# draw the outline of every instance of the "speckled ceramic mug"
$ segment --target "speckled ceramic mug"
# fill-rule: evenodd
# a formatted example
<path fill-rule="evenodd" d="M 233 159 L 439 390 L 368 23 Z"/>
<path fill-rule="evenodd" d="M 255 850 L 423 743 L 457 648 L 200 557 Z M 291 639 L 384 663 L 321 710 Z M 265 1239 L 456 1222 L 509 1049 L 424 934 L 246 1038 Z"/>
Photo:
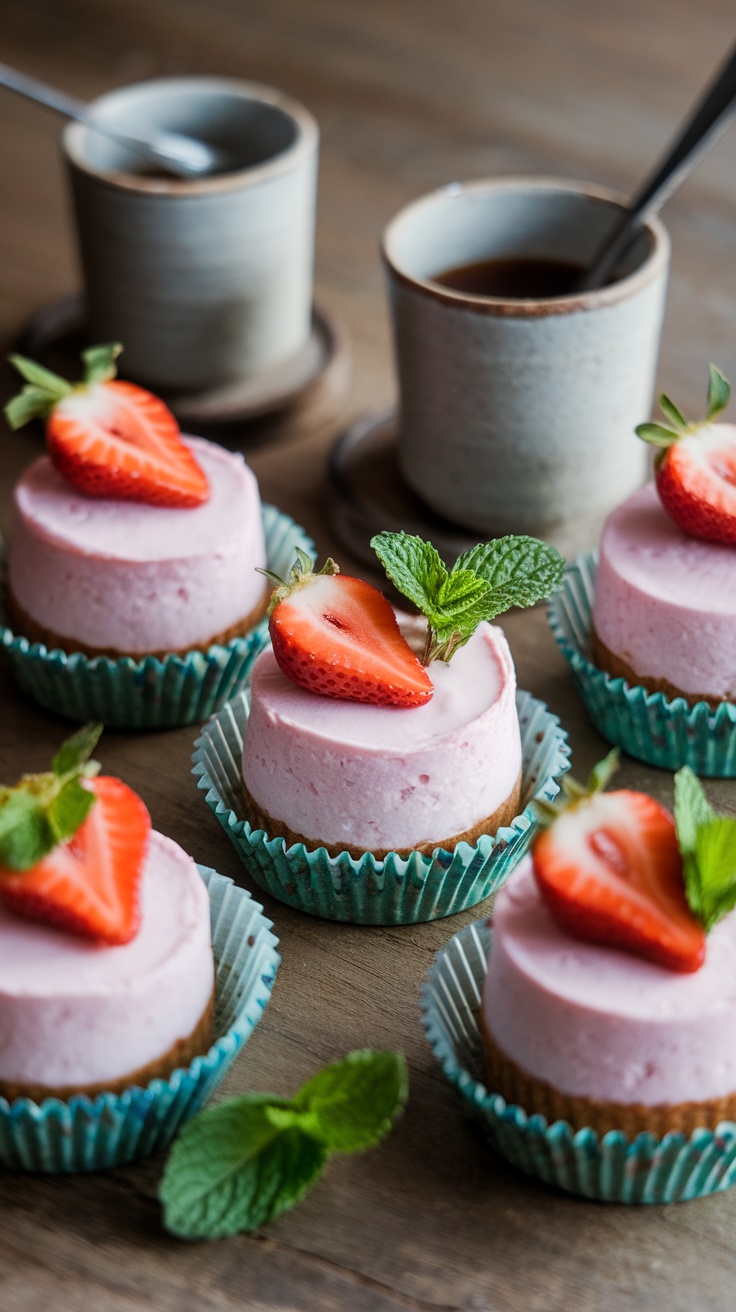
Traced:
<path fill-rule="evenodd" d="M 410 204 L 393 219 L 384 234 L 383 253 L 387 270 L 400 389 L 399 458 L 406 480 L 430 507 L 460 524 L 486 534 L 526 532 L 551 536 L 564 551 L 595 536 L 602 516 L 645 481 L 647 452 L 632 430 L 650 411 L 668 274 L 669 238 L 659 220 L 648 222 L 623 262 L 616 281 L 602 290 L 538 300 L 489 297 L 450 289 L 435 280 L 442 272 L 485 260 L 534 258 L 588 265 L 622 208 L 612 193 L 579 183 L 546 178 L 503 178 L 451 185 Z"/>
<path fill-rule="evenodd" d="M 88 335 L 91 341 L 121 340 L 125 347 L 125 373 L 158 389 L 201 390 L 241 380 L 279 366 L 306 346 L 310 333 L 318 132 L 314 118 L 301 105 L 272 88 L 225 78 L 185 77 L 149 81 L 115 91 L 93 102 L 94 113 L 124 130 L 166 129 L 192 135 L 223 149 L 232 162 L 231 170 L 192 181 L 141 171 L 136 157 L 122 145 L 81 124 L 67 125 L 61 140 L 69 170 L 88 307 Z"/>

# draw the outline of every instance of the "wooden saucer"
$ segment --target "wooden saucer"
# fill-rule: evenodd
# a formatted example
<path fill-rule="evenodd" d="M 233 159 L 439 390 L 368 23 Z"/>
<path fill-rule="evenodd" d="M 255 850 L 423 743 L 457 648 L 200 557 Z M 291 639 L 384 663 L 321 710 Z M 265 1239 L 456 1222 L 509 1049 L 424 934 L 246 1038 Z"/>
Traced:
<path fill-rule="evenodd" d="M 426 506 L 405 482 L 397 457 L 397 415 L 391 412 L 357 422 L 339 437 L 330 453 L 328 473 L 331 495 L 327 503 L 327 510 L 333 530 L 343 544 L 361 561 L 376 567 L 376 557 L 370 546 L 370 537 L 383 530 L 398 531 L 402 529 L 432 542 L 450 565 L 462 552 L 475 546 L 479 539 L 477 532 L 460 527 L 438 515 Z"/>
<path fill-rule="evenodd" d="M 182 425 L 214 425 L 254 419 L 322 399 L 322 393 L 328 394 L 336 410 L 342 404 L 348 387 L 350 363 L 350 348 L 346 330 L 337 318 L 323 308 L 314 305 L 311 335 L 303 350 L 279 366 L 238 382 L 203 391 L 186 393 L 160 393 Z M 56 301 L 40 309 L 22 329 L 13 348 L 72 378 L 79 375 L 79 353 L 88 343 L 85 331 L 85 305 L 82 295 L 72 295 Z M 120 375 L 125 377 L 125 355 L 120 358 Z"/>

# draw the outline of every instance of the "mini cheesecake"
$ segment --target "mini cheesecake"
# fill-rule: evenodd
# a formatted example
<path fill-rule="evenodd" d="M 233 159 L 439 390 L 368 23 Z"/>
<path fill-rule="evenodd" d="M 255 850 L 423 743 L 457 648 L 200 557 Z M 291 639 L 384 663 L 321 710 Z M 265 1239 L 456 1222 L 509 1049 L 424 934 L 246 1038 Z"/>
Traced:
<path fill-rule="evenodd" d="M 156 1077 L 164 1078 L 211 1047 L 214 974 L 208 892 L 192 859 L 172 840 L 152 831 L 141 881 L 141 924 L 134 938 L 122 946 L 108 946 L 13 914 L 0 903 L 0 1095 L 9 1100 L 25 1096 L 39 1101 L 48 1096 L 66 1098 L 77 1093 L 118 1092 L 131 1085 L 144 1085 Z"/>
<path fill-rule="evenodd" d="M 687 1134 L 699 1126 L 713 1127 L 736 1116 L 736 914 L 727 915 L 709 934 L 706 961 L 695 973 L 677 973 L 619 948 L 580 941 L 557 924 L 538 890 L 530 858 L 526 858 L 497 896 L 493 914 L 493 938 L 482 1002 L 482 1027 L 486 1043 L 489 1089 L 531 1114 L 542 1113 L 550 1123 L 561 1118 L 577 1129 L 589 1126 L 601 1133 L 617 1128 L 632 1136 L 645 1130 L 660 1136 L 673 1129 Z"/>
<path fill-rule="evenodd" d="M 270 648 L 260 655 L 253 670 L 251 704 L 244 740 L 242 767 L 249 819 L 253 827 L 312 848 L 325 847 L 333 856 L 344 850 L 357 857 L 368 850 L 380 860 L 389 853 L 430 852 L 438 847 L 450 850 L 460 841 L 472 842 L 510 822 L 520 808 L 521 740 L 515 701 L 515 670 L 502 629 L 483 622 L 468 643 L 455 652 L 450 663 L 435 661 L 427 668 L 435 691 L 424 705 L 407 709 L 349 701 L 317 695 L 295 684 L 281 672 Z M 402 632 L 414 649 L 420 651 L 426 627 L 424 620 L 398 615 Z"/>
<path fill-rule="evenodd" d="M 607 672 L 670 698 L 681 695 L 691 704 L 704 701 L 715 707 L 723 701 L 736 701 L 736 547 L 691 537 L 678 527 L 662 507 L 655 485 L 649 484 L 615 509 L 607 520 L 602 535 L 594 598 L 592 654 L 596 665 Z"/>
<path fill-rule="evenodd" d="M 257 480 L 240 455 L 198 438 L 184 439 L 210 482 L 211 498 L 198 507 L 180 509 L 127 500 L 90 497 L 74 489 L 55 468 L 48 456 L 39 457 L 25 472 L 15 490 L 15 523 L 11 543 L 8 575 L 10 616 L 19 632 L 50 647 L 112 657 L 183 652 L 227 641 L 250 628 L 265 615 L 267 590 L 257 570 L 267 564 Z"/>

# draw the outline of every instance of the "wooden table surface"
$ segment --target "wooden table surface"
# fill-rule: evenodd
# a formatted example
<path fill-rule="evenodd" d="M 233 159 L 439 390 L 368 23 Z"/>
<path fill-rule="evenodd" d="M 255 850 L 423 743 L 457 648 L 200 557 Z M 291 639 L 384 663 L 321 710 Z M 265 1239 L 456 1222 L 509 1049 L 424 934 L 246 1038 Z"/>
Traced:
<path fill-rule="evenodd" d="M 322 923 L 265 899 L 282 944 L 283 962 L 272 1000 L 224 1091 L 267 1090 L 288 1094 L 321 1064 L 363 1045 L 403 1049 L 411 1067 L 411 1094 L 406 1114 L 383 1146 L 360 1157 L 337 1159 L 301 1206 L 257 1234 L 211 1244 L 177 1242 L 162 1231 L 156 1195 L 160 1158 L 102 1175 L 50 1178 L 0 1172 L 0 1308 L 5 1312 L 142 1312 L 217 1312 L 246 1307 L 251 1312 L 514 1312 L 732 1309 L 736 1271 L 736 1194 L 651 1210 L 597 1205 L 553 1193 L 493 1156 L 464 1115 L 423 1039 L 418 1012 L 418 988 L 435 951 L 477 911 L 422 927 L 370 929 Z M 223 73 L 279 85 L 313 109 L 323 131 L 316 282 L 321 301 L 348 324 L 353 340 L 354 372 L 348 415 L 365 414 L 390 404 L 395 390 L 377 242 L 385 222 L 405 201 L 450 180 L 521 171 L 582 178 L 631 190 L 734 38 L 731 0 L 619 0 L 615 6 L 588 0 L 164 0 L 5 0 L 0 8 L 1 57 L 86 98 L 143 77 L 182 72 Z M 730 131 L 666 210 L 674 257 L 659 382 L 684 406 L 699 413 L 709 359 L 736 378 L 736 130 Z M 30 312 L 78 284 L 54 116 L 0 91 L 0 337 L 7 343 Z M 106 734 L 100 751 L 106 768 L 140 789 L 158 826 L 201 860 L 238 879 L 243 873 L 235 853 L 196 791 L 189 771 L 193 729 L 155 735 Z M 304 523 L 322 550 L 334 549 L 324 517 L 323 456 L 339 422 L 269 426 L 233 433 L 249 453 L 265 494 Z M 539 612 L 511 616 L 506 625 L 522 684 L 546 700 L 569 729 L 579 775 L 603 753 Z M 43 769 L 65 726 L 23 698 L 4 671 L 0 700 L 0 780 L 11 782 L 22 769 Z M 33 436 L 3 434 L 0 449 L 0 519 L 7 525 L 11 484 L 35 450 Z M 620 778 L 671 801 L 672 776 L 626 762 Z M 718 803 L 734 808 L 734 785 L 720 782 L 709 790 Z"/>

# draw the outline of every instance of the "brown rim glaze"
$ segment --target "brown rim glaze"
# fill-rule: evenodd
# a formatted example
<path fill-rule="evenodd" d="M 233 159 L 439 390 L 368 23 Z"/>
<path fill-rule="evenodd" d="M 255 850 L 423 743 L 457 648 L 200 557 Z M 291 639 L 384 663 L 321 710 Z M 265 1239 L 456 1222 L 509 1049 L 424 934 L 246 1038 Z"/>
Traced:
<path fill-rule="evenodd" d="M 494 835 L 500 827 L 508 825 L 518 813 L 521 791 L 521 774 L 519 776 L 510 795 L 492 814 L 465 831 L 443 839 L 419 843 L 411 848 L 385 849 L 369 849 L 350 844 L 344 845 L 325 842 L 320 839 L 311 839 L 291 829 L 281 821 L 273 818 L 257 804 L 243 783 L 243 789 L 250 823 L 255 828 L 264 830 L 270 838 L 281 837 L 290 845 L 301 842 L 308 850 L 324 848 L 330 856 L 337 857 L 344 851 L 357 861 L 369 851 L 378 860 L 384 860 L 392 850 L 402 857 L 408 857 L 413 850 L 425 855 L 431 855 L 438 847 L 451 852 L 460 841 L 474 845 L 482 835 Z"/>
<path fill-rule="evenodd" d="M 103 656 L 113 660 L 129 657 L 135 660 L 142 660 L 149 656 L 153 656 L 160 660 L 172 655 L 184 657 L 191 651 L 207 651 L 210 646 L 225 645 L 250 631 L 266 614 L 273 586 L 268 584 L 261 599 L 248 615 L 225 630 L 202 642 L 187 648 L 145 652 L 125 652 L 112 648 L 94 648 L 83 644 L 76 639 L 58 634 L 33 620 L 18 603 L 8 585 L 7 592 L 7 606 L 11 623 L 18 633 L 35 643 L 43 643 L 49 651 L 59 649 L 65 652 L 78 652 L 92 659 Z"/>
<path fill-rule="evenodd" d="M 640 1103 L 625 1104 L 562 1093 L 547 1082 L 529 1074 L 504 1054 L 490 1034 L 481 1013 L 479 1020 L 487 1067 L 487 1085 L 490 1091 L 501 1094 L 507 1103 L 521 1107 L 526 1113 L 544 1115 L 550 1125 L 559 1120 L 567 1121 L 575 1131 L 589 1126 L 600 1135 L 613 1130 L 621 1130 L 631 1138 L 642 1132 L 650 1132 L 658 1138 L 674 1130 L 688 1136 L 697 1128 L 715 1129 L 720 1122 L 733 1120 L 736 1116 L 736 1091 L 724 1097 L 702 1101 L 648 1106 Z"/>
<path fill-rule="evenodd" d="M 381 244 L 382 260 L 390 276 L 408 290 L 443 303 L 452 308 L 484 316 L 500 317 L 537 318 L 583 312 L 616 304 L 632 296 L 660 276 L 669 259 L 670 241 L 664 225 L 655 217 L 642 225 L 652 242 L 651 250 L 642 264 L 629 275 L 604 288 L 561 297 L 517 300 L 476 295 L 449 288 L 430 279 L 419 279 L 406 272 L 391 256 L 389 248 L 400 225 L 441 196 L 473 191 L 548 190 L 567 191 L 624 208 L 627 201 L 619 193 L 580 182 L 543 176 L 511 176 L 497 179 L 483 179 L 441 188 L 411 203 L 399 212 L 385 229 Z"/>
<path fill-rule="evenodd" d="M 101 1093 L 121 1093 L 132 1086 L 144 1087 L 154 1079 L 167 1079 L 175 1069 L 187 1067 L 196 1056 L 206 1053 L 214 1042 L 214 992 L 190 1036 L 178 1040 L 160 1057 L 140 1068 L 118 1079 L 86 1085 L 50 1086 L 38 1084 L 0 1080 L 0 1095 L 11 1102 L 19 1098 L 29 1098 L 38 1104 L 50 1096 L 64 1100 L 82 1093 L 92 1098 Z"/>

